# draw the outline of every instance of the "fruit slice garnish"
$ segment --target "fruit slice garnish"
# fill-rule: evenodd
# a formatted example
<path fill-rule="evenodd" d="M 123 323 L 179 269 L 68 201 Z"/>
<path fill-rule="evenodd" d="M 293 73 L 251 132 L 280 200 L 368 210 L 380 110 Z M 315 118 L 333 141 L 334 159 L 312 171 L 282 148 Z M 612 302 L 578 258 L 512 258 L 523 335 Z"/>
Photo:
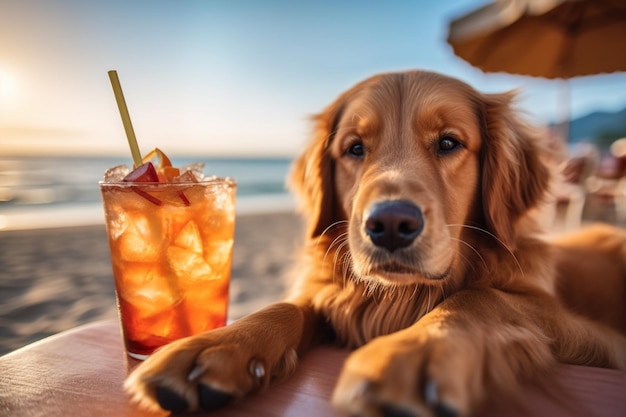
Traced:
<path fill-rule="evenodd" d="M 159 178 L 156 170 L 151 162 L 148 162 L 143 164 L 136 168 L 123 178 L 123 182 L 159 182 Z"/>
<path fill-rule="evenodd" d="M 158 160 L 158 167 L 166 166 L 167 167 L 171 167 L 172 165 L 170 160 L 165 153 L 158 148 L 154 148 L 154 149 L 144 156 L 142 160 L 143 163 L 149 162 L 157 158 Z"/>
<path fill-rule="evenodd" d="M 181 174 L 179 169 L 171 166 L 171 162 L 167 155 L 157 148 L 155 148 L 144 157 L 142 165 L 136 168 L 124 177 L 123 182 L 160 183 L 171 183 L 198 182 L 193 172 L 188 170 Z M 154 204 L 159 206 L 163 204 L 162 200 L 136 186 L 132 186 L 132 190 Z M 179 200 L 186 206 L 190 206 L 190 202 L 183 190 L 177 190 L 176 194 Z M 154 160 L 157 165 L 156 168 L 151 160 Z"/>
<path fill-rule="evenodd" d="M 155 148 L 144 156 L 142 162 L 145 163 L 152 161 L 156 164 L 155 168 L 160 181 L 161 182 L 171 182 L 176 177 L 180 175 L 180 169 L 173 167 L 170 160 L 164 152 L 157 148 Z"/>
<path fill-rule="evenodd" d="M 157 164 L 155 168 L 160 182 L 172 183 L 173 182 L 197 182 L 197 181 L 191 172 L 187 175 L 187 171 L 181 175 L 180 170 L 177 168 L 173 167 L 171 161 L 165 153 L 158 148 L 155 148 L 143 157 L 143 162 L 146 163 L 152 161 Z M 185 206 L 189 206 L 190 202 L 182 190 L 176 192 L 179 198 Z"/>
<path fill-rule="evenodd" d="M 159 183 L 159 179 L 156 170 L 150 161 L 139 166 L 124 177 L 123 182 Z M 162 205 L 162 201 L 138 187 L 136 186 L 131 186 L 131 189 L 136 193 L 152 203 L 158 206 Z"/>

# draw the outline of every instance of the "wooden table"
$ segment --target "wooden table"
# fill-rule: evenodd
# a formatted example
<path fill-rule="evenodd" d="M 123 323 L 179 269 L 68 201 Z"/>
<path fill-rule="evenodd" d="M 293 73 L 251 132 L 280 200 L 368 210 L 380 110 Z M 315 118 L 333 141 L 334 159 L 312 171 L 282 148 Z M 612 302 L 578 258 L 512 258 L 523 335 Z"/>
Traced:
<path fill-rule="evenodd" d="M 86 416 L 145 417 L 164 416 L 168 413 L 152 413 L 137 409 L 127 401 L 122 389 L 123 378 L 138 362 L 125 356 L 117 321 L 106 321 L 86 325 L 45 339 L 0 357 L 0 416 L 32 417 L 41 416 L 51 417 L 64 416 L 82 417 Z M 331 348 L 319 348 L 307 354 L 293 377 L 286 382 L 238 403 L 204 415 L 237 417 L 242 416 L 269 417 L 287 416 L 300 417 L 330 417 L 342 415 L 331 408 L 329 399 L 340 368 L 348 352 Z M 554 417 L 580 415 L 611 416 L 626 416 L 626 372 L 588 367 L 561 366 L 557 376 L 567 390 L 568 398 L 560 403 L 529 386 L 523 396 L 526 400 L 527 412 L 491 400 L 480 417 L 508 416 L 547 416 Z"/>

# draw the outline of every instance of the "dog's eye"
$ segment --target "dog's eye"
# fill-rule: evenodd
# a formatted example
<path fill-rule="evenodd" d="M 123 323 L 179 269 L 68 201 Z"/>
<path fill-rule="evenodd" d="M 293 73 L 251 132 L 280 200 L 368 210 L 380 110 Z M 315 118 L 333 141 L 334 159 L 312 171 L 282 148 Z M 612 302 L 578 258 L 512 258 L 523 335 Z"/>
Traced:
<path fill-rule="evenodd" d="M 443 136 L 437 141 L 436 148 L 437 153 L 441 154 L 445 154 L 450 153 L 458 149 L 462 145 L 459 141 L 452 137 L 448 136 Z"/>
<path fill-rule="evenodd" d="M 365 149 L 364 145 L 360 142 L 356 142 L 349 147 L 346 153 L 348 155 L 357 158 L 362 158 L 365 154 Z"/>

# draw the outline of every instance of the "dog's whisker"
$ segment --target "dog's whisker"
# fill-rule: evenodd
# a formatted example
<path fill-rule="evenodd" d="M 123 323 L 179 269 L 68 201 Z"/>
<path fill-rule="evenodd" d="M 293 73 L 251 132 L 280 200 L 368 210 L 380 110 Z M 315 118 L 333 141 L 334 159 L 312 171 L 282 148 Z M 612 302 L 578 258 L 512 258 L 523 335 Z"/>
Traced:
<path fill-rule="evenodd" d="M 409 300 L 413 300 L 417 294 L 417 291 L 419 287 L 421 290 L 422 286 L 417 284 L 416 284 L 414 285 L 413 286 L 413 291 L 410 297 L 409 296 Z"/>
<path fill-rule="evenodd" d="M 477 270 L 475 266 L 477 262 L 473 262 L 471 257 L 467 256 L 461 251 L 460 250 L 455 252 L 455 258 L 454 262 L 457 262 L 466 267 L 462 270 L 468 269 L 472 269 L 475 273 Z M 457 241 L 464 244 L 468 246 L 467 242 L 457 239 L 451 237 L 450 239 L 454 241 Z M 480 254 L 477 255 L 480 257 Z"/>
<path fill-rule="evenodd" d="M 508 252 L 516 263 L 519 270 L 522 275 L 522 279 L 525 276 L 524 271 L 517 257 L 511 249 L 500 239 L 494 234 L 483 228 L 471 225 L 461 224 L 448 224 L 447 227 L 461 227 L 466 228 L 484 233 L 492 238 Z"/>
<path fill-rule="evenodd" d="M 338 235 L 328 246 L 322 259 L 322 263 L 325 264 L 328 256 L 331 251 L 333 251 L 334 247 L 340 248 L 347 241 L 346 236 L 347 238 L 347 232 Z M 336 254 L 339 249 L 337 249 L 336 251 L 335 249 L 335 254 Z M 333 262 L 333 265 L 335 261 L 336 263 L 336 257 Z"/>
<path fill-rule="evenodd" d="M 474 271 L 474 274 L 478 272 L 476 263 L 472 262 L 471 259 L 461 253 L 457 254 L 460 260 L 466 267 L 467 268 Z"/>
<path fill-rule="evenodd" d="M 323 263 L 325 263 L 329 253 L 332 249 L 334 251 L 333 262 L 332 266 L 333 282 L 337 282 L 338 266 L 341 270 L 342 285 L 345 287 L 347 281 L 350 277 L 350 268 L 352 264 L 352 257 L 349 250 L 347 248 L 349 244 L 347 237 L 348 233 L 342 233 L 333 241 L 324 255 L 324 259 Z"/>
<path fill-rule="evenodd" d="M 341 253 L 342 250 L 348 246 L 348 240 L 344 237 L 348 235 L 347 234 L 343 234 L 341 238 L 342 239 L 336 239 L 337 247 L 333 259 L 333 265 L 336 266 L 340 257 L 343 257 L 344 254 Z"/>
<path fill-rule="evenodd" d="M 333 268 L 333 282 L 336 282 L 337 265 L 340 265 L 342 269 L 342 274 L 343 281 L 342 283 L 345 287 L 346 283 L 346 278 L 349 267 L 350 269 L 351 258 L 349 250 L 346 250 L 341 253 L 343 249 L 349 245 L 346 239 L 345 241 L 340 244 L 335 255 L 334 263 Z"/>
<path fill-rule="evenodd" d="M 320 240 L 320 239 L 326 235 L 328 233 L 334 228 L 345 225 L 346 227 L 348 224 L 348 220 L 341 220 L 333 223 L 328 226 L 323 230 L 318 239 L 318 244 Z"/>
<path fill-rule="evenodd" d="M 403 300 L 406 295 L 407 287 L 407 285 L 396 285 L 398 294 Z"/>
<path fill-rule="evenodd" d="M 487 270 L 489 269 L 487 264 L 485 260 L 481 254 L 477 249 L 467 242 L 461 239 L 459 239 L 451 237 L 450 239 L 458 242 L 463 244 L 469 248 L 478 256 L 485 267 L 486 271 Z M 471 261 L 469 264 L 471 265 Z"/>
<path fill-rule="evenodd" d="M 351 270 L 349 274 L 345 279 L 344 277 L 344 287 L 349 279 L 351 281 L 353 282 L 357 282 L 358 280 L 358 276 Z"/>
<path fill-rule="evenodd" d="M 384 292 L 381 293 L 381 300 L 384 300 L 388 298 L 392 298 L 393 296 L 394 300 L 397 292 L 398 292 L 396 286 L 392 285 L 389 285 Z"/>
<path fill-rule="evenodd" d="M 341 274 L 342 280 L 342 286 L 345 287 L 347 282 L 349 271 L 350 255 L 349 251 L 345 251 L 345 253 L 343 253 L 341 257 L 342 275 Z M 333 279 L 333 282 L 335 282 L 335 279 Z"/>
<path fill-rule="evenodd" d="M 353 262 L 351 253 L 347 250 L 344 257 L 344 267 L 346 272 L 344 280 L 344 285 L 346 285 L 348 279 L 349 280 L 356 280 L 356 275 L 353 270 L 352 268 L 352 264 Z"/>
<path fill-rule="evenodd" d="M 338 227 L 343 225 L 347 226 L 348 222 L 348 220 L 341 220 L 333 223 L 326 227 L 322 232 L 319 237 L 317 237 L 314 249 L 317 250 L 322 241 L 325 237 L 326 234 L 330 232 L 333 228 Z"/>
<path fill-rule="evenodd" d="M 379 282 L 374 280 L 368 280 L 364 282 L 364 296 L 373 300 L 376 305 L 380 305 L 380 301 L 377 296 L 381 293 L 380 288 L 381 286 Z"/>
<path fill-rule="evenodd" d="M 325 264 L 329 255 L 333 252 L 333 259 L 332 264 L 335 265 L 337 261 L 337 257 L 340 251 L 344 244 L 345 240 L 345 234 L 341 234 L 337 238 L 333 240 L 327 249 L 322 259 L 324 264 Z"/>

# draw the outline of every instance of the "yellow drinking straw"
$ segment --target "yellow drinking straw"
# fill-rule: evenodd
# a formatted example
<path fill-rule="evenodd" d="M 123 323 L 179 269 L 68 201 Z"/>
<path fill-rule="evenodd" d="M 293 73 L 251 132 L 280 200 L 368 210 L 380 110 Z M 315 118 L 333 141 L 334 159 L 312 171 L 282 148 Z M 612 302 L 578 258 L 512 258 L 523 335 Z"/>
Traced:
<path fill-rule="evenodd" d="M 123 94 L 120 82 L 117 73 L 114 69 L 108 72 L 114 93 L 127 138 L 130 148 L 135 168 L 142 165 L 142 159 L 131 121 L 127 106 Z"/>
<path fill-rule="evenodd" d="M 108 72 L 108 73 L 122 120 L 130 148 L 135 168 L 139 167 L 143 162 L 131 121 L 117 73 L 114 69 Z M 189 332 L 190 327 L 185 308 L 185 299 L 178 307 L 177 319 L 180 321 L 182 328 Z M 175 299 L 181 299 L 181 290 L 176 279 L 168 279 L 168 284 Z"/>

